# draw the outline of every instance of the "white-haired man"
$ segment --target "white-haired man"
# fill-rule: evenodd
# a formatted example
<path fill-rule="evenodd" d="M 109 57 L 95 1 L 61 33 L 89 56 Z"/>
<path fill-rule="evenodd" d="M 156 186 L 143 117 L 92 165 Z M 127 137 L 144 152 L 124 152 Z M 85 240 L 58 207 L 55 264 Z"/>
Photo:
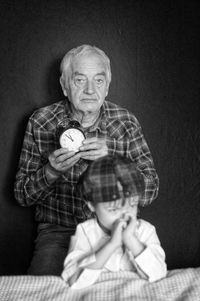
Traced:
<path fill-rule="evenodd" d="M 88 45 L 82 45 L 69 51 L 64 57 L 61 63 L 61 73 L 60 82 L 66 99 L 35 111 L 30 118 L 27 126 L 15 184 L 15 196 L 20 205 L 25 206 L 35 205 L 35 218 L 38 225 L 38 230 L 33 257 L 27 274 L 35 275 L 60 275 L 63 267 L 63 262 L 68 250 L 71 235 L 73 235 L 77 224 L 90 217 L 89 209 L 84 204 L 77 192 L 77 184 L 81 175 L 87 168 L 90 162 L 103 156 L 118 154 L 126 157 L 135 162 L 143 174 L 146 187 L 143 205 L 149 204 L 157 197 L 159 181 L 149 149 L 142 133 L 140 125 L 135 116 L 127 110 L 106 100 L 111 80 L 110 60 L 104 52 L 96 47 Z M 62 144 L 59 135 L 64 132 Z M 75 143 L 76 148 L 68 146 Z M 76 139 L 80 140 L 77 148 Z M 72 132 L 65 131 L 71 127 Z M 80 139 L 81 132 L 84 138 Z M 78 139 L 77 132 L 74 128 L 78 129 Z"/>

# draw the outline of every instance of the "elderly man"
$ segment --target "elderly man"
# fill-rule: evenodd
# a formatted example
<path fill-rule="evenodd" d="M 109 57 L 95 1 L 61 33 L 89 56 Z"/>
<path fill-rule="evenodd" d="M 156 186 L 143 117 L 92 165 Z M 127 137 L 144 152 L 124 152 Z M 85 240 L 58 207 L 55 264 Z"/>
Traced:
<path fill-rule="evenodd" d="M 108 93 L 111 78 L 110 61 L 104 52 L 96 47 L 88 45 L 83 45 L 69 51 L 64 57 L 61 63 L 61 73 L 60 82 L 66 99 L 35 111 L 30 118 L 27 126 L 15 184 L 15 196 L 20 205 L 25 206 L 35 205 L 35 218 L 38 224 L 38 230 L 33 257 L 28 272 L 33 275 L 60 275 L 68 248 L 71 236 L 74 232 L 77 224 L 90 217 L 90 211 L 85 206 L 77 192 L 76 186 L 81 175 L 92 161 L 102 156 L 118 154 L 128 157 L 137 164 L 144 177 L 146 187 L 143 205 L 149 204 L 158 194 L 158 178 L 150 152 L 136 117 L 125 109 L 105 100 Z M 79 127 L 85 138 L 77 149 L 69 148 L 66 140 L 64 146 L 60 147 L 60 128 L 67 129 L 70 125 L 73 129 Z M 75 138 L 70 133 L 65 135 L 73 142 Z"/>

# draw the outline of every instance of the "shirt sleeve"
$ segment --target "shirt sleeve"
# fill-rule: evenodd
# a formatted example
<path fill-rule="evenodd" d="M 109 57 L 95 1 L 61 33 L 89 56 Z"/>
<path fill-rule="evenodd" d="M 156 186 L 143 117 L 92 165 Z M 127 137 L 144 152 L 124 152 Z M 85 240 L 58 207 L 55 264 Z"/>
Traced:
<path fill-rule="evenodd" d="M 110 131 L 111 133 L 107 138 L 107 142 L 108 150 L 109 154 L 113 155 L 116 153 L 120 155 L 124 155 L 136 163 L 138 168 L 144 176 L 145 184 L 145 195 L 143 199 L 140 204 L 144 206 L 151 203 L 158 195 L 159 183 L 159 179 L 156 171 L 154 165 L 153 159 L 146 141 L 142 132 L 141 126 L 136 118 L 129 116 L 129 120 L 123 123 L 119 121 L 119 124 L 115 128 L 112 126 Z"/>
<path fill-rule="evenodd" d="M 51 192 L 51 187 L 48 183 L 46 177 L 41 155 L 38 148 L 37 144 L 35 141 L 33 131 L 33 125 L 34 121 L 30 117 L 25 133 L 23 145 L 20 158 L 18 171 L 16 177 L 15 185 L 14 190 L 17 201 L 23 206 L 29 206 L 36 203 L 40 202 L 48 196 Z"/>
<path fill-rule="evenodd" d="M 132 261 L 136 268 L 139 275 L 143 278 L 148 279 L 149 282 L 153 282 L 165 277 L 167 273 L 167 267 L 165 261 L 165 253 L 160 244 L 160 242 L 156 233 L 155 227 L 149 224 L 148 228 L 146 228 L 145 235 L 143 232 L 141 239 L 141 240 L 145 245 L 146 246 L 143 252 L 136 257 L 134 259 L 131 253 L 129 253 L 130 259 Z"/>
<path fill-rule="evenodd" d="M 61 276 L 67 283 L 71 277 L 76 273 L 78 269 L 81 269 L 81 273 L 72 285 L 71 288 L 74 289 L 79 289 L 87 287 L 95 283 L 99 277 L 103 269 L 88 269 L 87 266 L 95 262 L 96 258 L 92 247 L 88 239 L 84 229 L 80 223 L 77 228 L 75 235 L 71 239 L 69 253 L 66 258 L 64 262 L 64 268 Z"/>

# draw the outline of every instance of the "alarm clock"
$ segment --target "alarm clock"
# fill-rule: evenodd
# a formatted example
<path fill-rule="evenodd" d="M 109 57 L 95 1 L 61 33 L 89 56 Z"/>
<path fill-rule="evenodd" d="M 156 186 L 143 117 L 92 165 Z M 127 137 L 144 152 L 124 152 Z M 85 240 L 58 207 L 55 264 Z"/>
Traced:
<path fill-rule="evenodd" d="M 59 141 L 60 145 L 62 148 L 66 148 L 70 151 L 73 151 L 78 152 L 80 147 L 85 139 L 85 135 L 83 131 L 81 130 L 80 125 L 78 121 L 73 120 L 69 122 L 68 122 L 67 126 L 60 126 L 59 131 Z"/>

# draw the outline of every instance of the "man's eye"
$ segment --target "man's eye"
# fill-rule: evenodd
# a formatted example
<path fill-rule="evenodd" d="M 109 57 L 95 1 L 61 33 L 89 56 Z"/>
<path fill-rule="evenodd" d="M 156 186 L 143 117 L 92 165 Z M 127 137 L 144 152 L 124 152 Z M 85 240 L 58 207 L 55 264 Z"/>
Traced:
<path fill-rule="evenodd" d="M 82 78 L 76 78 L 75 81 L 75 83 L 79 85 L 84 84 L 85 84 L 85 82 L 86 80 Z"/>
<path fill-rule="evenodd" d="M 104 79 L 97 79 L 95 80 L 97 85 L 102 85 L 104 81 L 102 80 Z"/>

